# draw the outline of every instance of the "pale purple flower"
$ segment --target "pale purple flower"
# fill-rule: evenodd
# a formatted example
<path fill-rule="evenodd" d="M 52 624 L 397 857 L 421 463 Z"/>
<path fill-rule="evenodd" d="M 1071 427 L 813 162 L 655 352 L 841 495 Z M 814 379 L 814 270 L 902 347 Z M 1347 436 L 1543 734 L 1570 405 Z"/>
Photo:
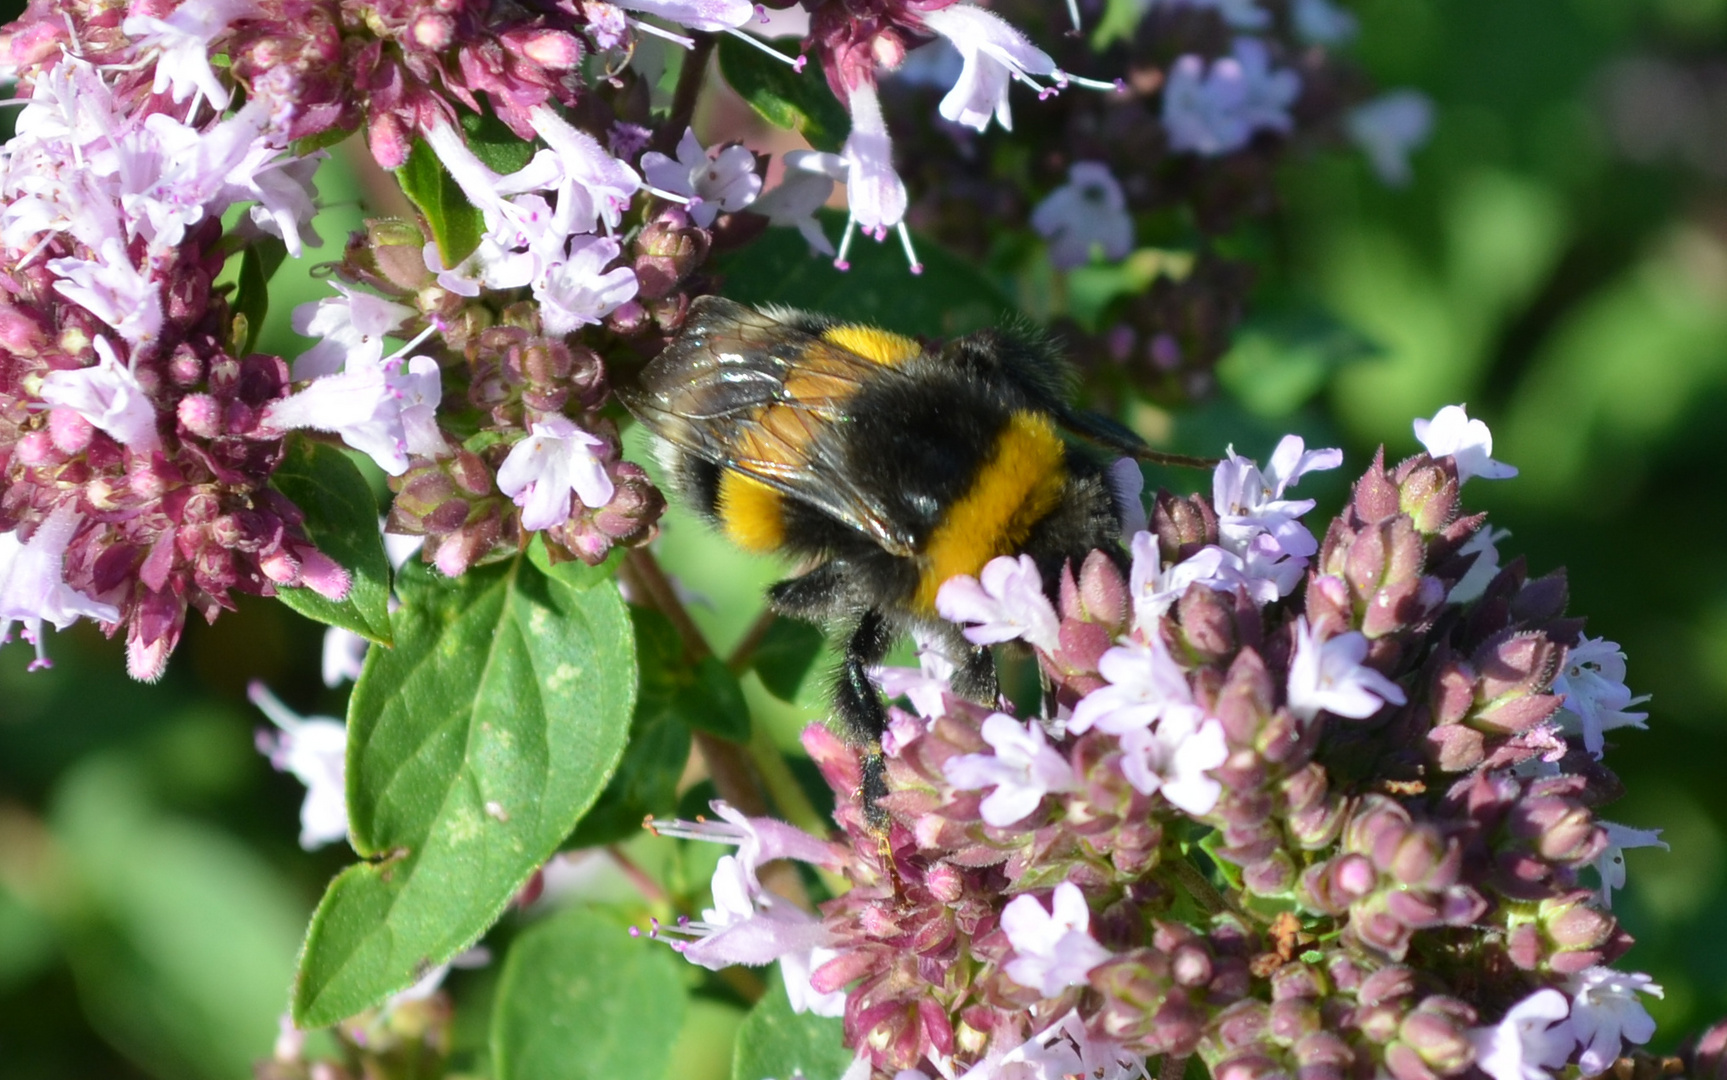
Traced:
<path fill-rule="evenodd" d="M 986 564 L 978 578 L 958 574 L 941 585 L 936 597 L 936 608 L 943 618 L 956 623 L 973 623 L 962 632 L 968 641 L 981 646 L 1020 638 L 1047 653 L 1059 648 L 1059 620 L 1043 588 L 1043 582 L 1034 560 L 1029 555 L 997 557 Z"/>
<path fill-rule="evenodd" d="M 708 804 L 721 821 L 654 820 L 650 826 L 656 835 L 736 846 L 740 869 L 752 891 L 761 891 L 758 873 L 762 864 L 781 859 L 794 859 L 815 865 L 833 867 L 839 862 L 834 846 L 787 823 L 764 817 L 749 818 L 723 800 L 713 800 Z"/>
<path fill-rule="evenodd" d="M 548 335 L 559 336 L 570 333 L 583 326 L 596 324 L 622 304 L 635 296 L 639 286 L 634 270 L 628 266 L 605 269 L 621 253 L 618 241 L 609 237 L 577 236 L 571 242 L 568 255 L 547 267 L 545 273 L 534 282 L 534 296 L 539 303 L 542 328 Z"/>
<path fill-rule="evenodd" d="M 1288 676 L 1288 704 L 1292 715 L 1309 722 L 1322 710 L 1347 718 L 1364 719 L 1373 715 L 1386 704 L 1403 705 L 1407 699 L 1401 687 L 1378 671 L 1363 664 L 1369 645 L 1365 636 L 1356 630 L 1344 633 L 1320 642 L 1304 616 L 1297 620 L 1295 645 Z"/>
<path fill-rule="evenodd" d="M 1257 131 L 1270 130 L 1286 133 L 1294 126 L 1288 111 L 1300 93 L 1300 77 L 1293 70 L 1273 68 L 1264 43 L 1254 38 L 1237 38 L 1231 55 L 1214 59 L 1208 70 L 1202 57 L 1185 55 L 1172 64 L 1164 91 L 1162 116 L 1172 150 L 1211 156 L 1229 153 L 1246 146 Z"/>
<path fill-rule="evenodd" d="M 42 379 L 39 397 L 51 407 L 71 410 L 133 451 L 145 454 L 160 448 L 157 410 L 136 377 L 132 364 L 122 366 L 109 342 L 98 335 L 91 342 L 99 358 L 96 365 L 79 369 L 52 371 Z"/>
<path fill-rule="evenodd" d="M 387 367 L 387 379 L 398 400 L 406 451 L 412 455 L 435 456 L 447 450 L 448 445 L 436 423 L 436 409 L 441 401 L 441 371 L 437 362 L 429 357 L 417 356 Z"/>
<path fill-rule="evenodd" d="M 321 677 L 326 686 L 333 688 L 338 686 L 344 681 L 357 681 L 363 669 L 363 663 L 371 643 L 361 635 L 345 628 L 332 626 L 326 629 L 323 639 L 321 654 Z"/>
<path fill-rule="evenodd" d="M 1619 1058 L 1624 1042 L 1644 1044 L 1654 1035 L 1657 1025 L 1637 996 L 1640 992 L 1663 998 L 1663 990 L 1645 974 L 1620 972 L 1597 965 L 1575 975 L 1569 980 L 1572 994 L 1570 1025 L 1578 1044 L 1583 1047 L 1578 1063 L 1583 1076 L 1596 1076 L 1606 1071 Z"/>
<path fill-rule="evenodd" d="M 489 237 L 483 237 L 475 249 L 454 268 L 444 268 L 435 242 L 426 244 L 423 249 L 423 262 L 428 270 L 436 275 L 438 284 L 450 292 L 467 297 L 476 297 L 484 290 L 498 291 L 522 287 L 532 283 L 540 266 L 540 257 L 532 250 L 510 250 Z"/>
<path fill-rule="evenodd" d="M 1390 186 L 1400 187 L 1409 183 L 1413 175 L 1409 160 L 1410 154 L 1429 139 L 1434 123 L 1434 109 L 1430 98 L 1417 91 L 1405 89 L 1387 93 L 1350 111 L 1345 117 L 1345 127 L 1350 137 L 1365 154 L 1381 181 Z"/>
<path fill-rule="evenodd" d="M 1083 1023 L 1078 1018 L 1077 1011 L 1070 1011 L 1062 1020 L 1005 1052 L 986 1053 L 984 1058 L 960 1076 L 958 1080 L 1063 1080 L 1067 1077 L 1084 1076 L 1090 1073 L 1081 1049 L 1089 1042 Z"/>
<path fill-rule="evenodd" d="M 293 379 L 300 381 L 335 373 L 349 367 L 376 365 L 382 361 L 385 337 L 394 333 L 403 322 L 415 314 L 413 308 L 352 287 L 338 281 L 331 281 L 338 295 L 298 305 L 292 313 L 291 324 L 296 334 L 319 339 L 318 343 L 295 359 L 293 366 Z"/>
<path fill-rule="evenodd" d="M 125 17 L 121 28 L 141 49 L 158 51 L 152 90 L 155 94 L 170 89 L 172 100 L 182 102 L 196 89 L 219 110 L 227 108 L 231 96 L 209 62 L 213 40 L 238 19 L 256 13 L 256 4 L 250 0 L 184 0 L 166 19 L 135 15 Z"/>
<path fill-rule="evenodd" d="M 1247 541 L 1259 533 L 1270 533 L 1287 554 L 1306 557 L 1317 551 L 1317 542 L 1298 519 L 1314 506 L 1313 500 L 1287 500 L 1284 493 L 1308 473 L 1338 468 L 1343 463 L 1342 451 L 1336 448 L 1307 450 L 1301 436 L 1287 435 L 1281 439 L 1266 467 L 1262 471 L 1254 461 L 1235 454 L 1232 445 L 1214 471 L 1213 502 L 1219 519 L 1220 545 L 1241 555 Z"/>
<path fill-rule="evenodd" d="M 1452 457 L 1461 484 L 1476 475 L 1490 480 L 1516 477 L 1518 469 L 1492 459 L 1492 435 L 1486 424 L 1478 419 L 1470 419 L 1462 405 L 1449 405 L 1442 408 L 1430 419 L 1416 419 L 1413 423 L 1415 435 L 1432 458 Z"/>
<path fill-rule="evenodd" d="M 1221 722 L 1205 717 L 1202 710 L 1190 704 L 1165 708 L 1155 727 L 1130 729 L 1120 736 L 1123 774 L 1136 789 L 1147 795 L 1160 791 L 1168 802 L 1194 816 L 1209 814 L 1216 806 L 1223 786 L 1208 773 L 1224 764 L 1230 754 Z"/>
<path fill-rule="evenodd" d="M 644 153 L 640 164 L 647 181 L 656 188 L 690 198 L 689 215 L 699 227 L 708 228 L 721 211 L 730 213 L 747 207 L 756 200 L 762 186 L 753 155 L 747 148 L 736 144 L 726 147 L 715 154 L 701 146 L 692 129 L 687 129 L 678 146 L 676 159 L 657 152 Z"/>
<path fill-rule="evenodd" d="M 20 541 L 15 530 L 0 534 L 0 643 L 9 640 L 13 623 L 22 623 L 24 639 L 35 646 L 36 658 L 30 665 L 30 671 L 50 666 L 41 633 L 44 621 L 62 630 L 81 617 L 108 624 L 118 623 L 121 614 L 115 606 L 97 601 L 71 588 L 64 580 L 64 555 L 81 522 L 73 499 L 61 502 L 35 529 L 28 541 Z"/>
<path fill-rule="evenodd" d="M 1594 864 L 1601 881 L 1600 895 L 1604 907 L 1611 907 L 1612 890 L 1625 888 L 1627 878 L 1624 850 L 1646 847 L 1657 847 L 1668 851 L 1669 845 L 1659 839 L 1662 829 L 1644 830 L 1602 820 L 1601 824 L 1607 835 L 1608 843 L 1597 857 Z"/>
<path fill-rule="evenodd" d="M 1150 532 L 1135 533 L 1129 544 L 1132 557 L 1129 580 L 1136 627 L 1143 637 L 1157 634 L 1158 619 L 1195 583 L 1221 592 L 1243 587 L 1261 604 L 1277 599 L 1276 594 L 1256 594 L 1244 571 L 1244 565 L 1239 557 L 1214 545 L 1209 545 L 1182 562 L 1163 569 L 1157 539 Z"/>
<path fill-rule="evenodd" d="M 853 224 L 878 240 L 885 238 L 886 230 L 899 226 L 907 208 L 907 190 L 893 166 L 891 140 L 883 116 L 879 98 L 873 85 L 864 83 L 852 89 L 850 99 L 851 130 L 840 155 L 847 166 L 848 223 L 847 240 Z"/>
<path fill-rule="evenodd" d="M 1030 76 L 1061 76 L 1053 59 L 1002 18 L 976 5 L 960 2 L 920 13 L 926 27 L 950 41 L 963 59 L 963 67 L 953 87 L 937 107 L 942 118 L 983 132 L 993 115 L 1004 130 L 1012 130 L 1008 90 L 1014 80 L 1022 81 L 1038 90 L 1043 90 Z"/>
<path fill-rule="evenodd" d="M 870 674 L 888 698 L 907 697 L 919 716 L 932 720 L 946 715 L 948 698 L 952 691 L 951 682 L 955 669 L 953 661 L 939 651 L 935 641 L 919 640 L 919 668 L 879 666 L 871 669 Z"/>
<path fill-rule="evenodd" d="M 793 952 L 779 957 L 780 969 L 788 1001 L 794 1013 L 805 1013 L 825 1017 L 838 1017 L 843 1016 L 847 994 L 844 988 L 824 993 L 815 990 L 810 982 L 813 972 L 839 955 L 837 951 L 817 946 L 807 952 Z"/>
<path fill-rule="evenodd" d="M 1148 529 L 1149 520 L 1143 500 L 1144 476 L 1137 461 L 1129 456 L 1118 459 L 1110 466 L 1107 476 L 1118 514 L 1123 523 L 1121 536 L 1124 541 L 1141 532 Z"/>
<path fill-rule="evenodd" d="M 1105 651 L 1098 661 L 1098 672 L 1109 684 L 1093 691 L 1080 700 L 1067 724 L 1067 731 L 1080 734 L 1094 727 L 1107 733 L 1119 735 L 1146 728 L 1172 708 L 1192 706 L 1193 698 L 1185 673 L 1171 656 L 1159 632 L 1145 635 L 1150 644 L 1135 639 Z"/>
<path fill-rule="evenodd" d="M 1050 193 L 1033 211 L 1031 221 L 1033 228 L 1050 242 L 1050 261 L 1057 269 L 1068 269 L 1090 263 L 1094 248 L 1099 249 L 1106 260 L 1120 260 L 1133 249 L 1134 228 L 1121 187 L 1105 164 L 1093 161 L 1079 161 L 1070 165 L 1067 182 Z"/>
<path fill-rule="evenodd" d="M 300 845 L 308 851 L 348 837 L 348 819 L 345 795 L 346 728 L 341 722 L 327 716 L 300 717 L 274 696 L 260 681 L 248 685 L 248 697 L 280 731 L 260 731 L 256 743 L 278 771 L 289 772 L 305 785 L 308 791 L 302 804 Z"/>
<path fill-rule="evenodd" d="M 1510 535 L 1510 531 L 1483 525 L 1458 551 L 1459 556 L 1474 554 L 1476 558 L 1462 578 L 1452 587 L 1447 597 L 1448 602 L 1459 604 L 1469 603 L 1481 596 L 1500 571 L 1498 543 Z"/>
<path fill-rule="evenodd" d="M 1290 11 L 1297 36 L 1306 43 L 1325 45 L 1343 44 L 1355 36 L 1359 28 L 1358 21 L 1353 14 L 1328 0 L 1295 0 Z"/>
<path fill-rule="evenodd" d="M 608 232 L 616 227 L 642 182 L 634 170 L 605 150 L 594 137 L 568 123 L 551 108 L 542 104 L 529 111 L 533 127 L 550 149 L 539 151 L 525 168 L 505 179 L 504 190 L 550 189 L 557 193 L 558 215 L 571 233 L 591 232 L 603 224 Z"/>
<path fill-rule="evenodd" d="M 615 0 L 617 6 L 627 10 L 642 12 L 660 17 L 668 21 L 697 31 L 716 32 L 738 28 L 746 24 L 755 15 L 755 4 L 750 0 Z"/>
<path fill-rule="evenodd" d="M 994 786 L 995 790 L 980 803 L 980 814 L 986 823 L 1002 828 L 1017 823 L 1035 811 L 1046 794 L 1073 789 L 1077 779 L 1068 759 L 1049 745 L 1043 731 L 1035 721 L 1028 724 L 1004 713 L 994 713 L 983 722 L 980 735 L 994 750 L 994 754 L 966 754 L 947 759 L 942 768 L 947 782 L 964 791 Z"/>
<path fill-rule="evenodd" d="M 560 178 L 554 166 L 559 160 L 549 151 L 539 151 L 525 168 L 504 178 L 491 169 L 467 145 L 459 130 L 446 121 L 441 120 L 427 127 L 421 135 L 472 206 L 480 212 L 485 224 L 485 235 L 503 252 L 550 243 L 575 231 L 591 231 L 592 225 L 556 231 L 551 241 L 544 235 L 556 228 L 551 207 L 540 196 L 523 194 L 551 186 Z M 548 165 L 536 169 L 544 158 Z M 560 202 L 560 212 L 570 210 Z"/>
<path fill-rule="evenodd" d="M 522 509 L 522 528 L 531 531 L 543 530 L 563 523 L 570 517 L 573 492 L 586 507 L 597 508 L 606 505 L 614 494 L 614 485 L 594 448 L 605 446 L 604 440 L 587 432 L 564 417 L 556 416 L 531 423 L 530 433 L 510 450 L 497 475 L 498 488 Z"/>
<path fill-rule="evenodd" d="M 836 155 L 809 150 L 788 151 L 782 158 L 785 170 L 778 186 L 762 195 L 749 209 L 768 218 L 770 225 L 796 227 L 815 253 L 834 256 L 834 248 L 814 215 L 827 203 L 837 181 L 846 179 L 847 169 L 845 162 Z"/>
<path fill-rule="evenodd" d="M 61 279 L 54 283 L 54 288 L 69 300 L 82 306 L 111 327 L 131 345 L 138 346 L 152 341 L 162 328 L 163 312 L 159 285 L 134 265 L 123 241 L 117 237 L 110 237 L 97 248 L 95 259 L 63 258 L 50 261 L 47 266 Z"/>
<path fill-rule="evenodd" d="M 1089 935 L 1089 908 L 1082 892 L 1074 883 L 1065 881 L 1054 888 L 1051 912 L 1034 895 L 1020 895 L 1006 905 L 999 921 L 1016 955 L 1005 966 L 1005 973 L 1016 983 L 1038 991 L 1046 997 L 1054 997 L 1069 986 L 1084 985 L 1088 971 L 1109 959 L 1111 954 Z"/>
<path fill-rule="evenodd" d="M 320 377 L 303 390 L 268 405 L 261 419 L 262 426 L 281 431 L 307 428 L 335 433 L 350 447 L 370 457 L 387 473 L 396 477 L 408 470 L 407 441 L 402 419 L 402 398 L 383 366 L 361 368 Z"/>
<path fill-rule="evenodd" d="M 1564 994 L 1552 988 L 1544 988 L 1530 995 L 1512 1007 L 1497 1025 L 1472 1029 L 1470 1036 L 1476 1050 L 1476 1065 L 1495 1080 L 1552 1080 L 1552 1070 L 1560 1068 L 1568 1061 L 1575 1043 L 1571 1025 L 1565 1020 L 1571 1008 Z"/>
<path fill-rule="evenodd" d="M 745 870 L 738 856 L 726 855 L 719 860 L 710 885 L 714 906 L 704 910 L 702 920 L 680 920 L 675 927 L 655 928 L 688 960 L 714 971 L 738 963 L 757 967 L 794 954 L 810 955 L 814 949 L 831 945 L 829 932 L 819 920 L 761 887 Z M 689 940 L 676 940 L 672 935 L 683 935 Z"/>
<path fill-rule="evenodd" d="M 1628 708 L 1649 700 L 1649 695 L 1634 696 L 1625 683 L 1626 656 L 1618 644 L 1603 638 L 1580 636 L 1580 640 L 1569 648 L 1564 666 L 1553 682 L 1553 692 L 1565 697 L 1559 719 L 1562 730 L 1582 735 L 1586 749 L 1598 759 L 1604 754 L 1604 732 L 1624 727 L 1646 728 L 1647 712 L 1627 712 Z"/>

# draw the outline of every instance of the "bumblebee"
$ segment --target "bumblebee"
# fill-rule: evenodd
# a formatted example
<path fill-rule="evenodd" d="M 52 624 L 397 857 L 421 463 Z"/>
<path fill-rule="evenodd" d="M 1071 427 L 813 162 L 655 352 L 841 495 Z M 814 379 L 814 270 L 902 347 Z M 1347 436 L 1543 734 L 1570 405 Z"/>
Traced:
<path fill-rule="evenodd" d="M 660 440 L 660 455 L 673 491 L 746 551 L 787 555 L 806 569 L 768 589 L 773 610 L 844 634 L 843 658 L 833 691 L 833 709 L 852 739 L 865 748 L 862 802 L 871 827 L 885 831 L 885 765 L 879 748 L 888 713 L 868 673 L 900 634 L 918 629 L 956 662 L 955 691 L 991 703 L 997 694 L 993 657 L 936 614 L 935 599 L 941 583 L 958 574 L 976 575 L 995 556 L 1030 554 L 1052 590 L 1065 562 L 1082 560 L 1093 548 L 1120 553 L 1122 503 L 1101 457 L 1063 437 L 1074 434 L 1113 452 L 1165 463 L 1204 465 L 1204 461 L 1154 453 L 1132 432 L 1100 416 L 1072 408 L 1064 399 L 1066 369 L 1057 353 L 1033 336 L 1002 330 L 979 331 L 933 351 L 895 333 L 785 308 L 754 309 L 713 295 L 695 300 L 681 334 L 643 369 L 638 386 L 618 389 L 623 405 Z"/>

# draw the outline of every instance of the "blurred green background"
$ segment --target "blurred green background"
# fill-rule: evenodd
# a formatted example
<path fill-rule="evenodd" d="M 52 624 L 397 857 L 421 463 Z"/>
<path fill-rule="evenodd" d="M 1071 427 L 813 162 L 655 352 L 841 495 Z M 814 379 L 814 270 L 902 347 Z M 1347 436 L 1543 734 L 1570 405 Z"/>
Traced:
<path fill-rule="evenodd" d="M 1414 85 L 1434 97 L 1440 122 L 1407 190 L 1386 190 L 1346 151 L 1290 163 L 1279 218 L 1240 241 L 1266 268 L 1256 318 L 1220 371 L 1225 398 L 1172 419 L 1180 445 L 1215 452 L 1225 440 L 1262 457 L 1284 429 L 1343 443 L 1356 472 L 1380 441 L 1396 456 L 1414 450 L 1409 418 L 1459 400 L 1494 426 L 1497 456 L 1523 470 L 1515 481 L 1471 484 L 1468 499 L 1513 533 L 1501 552 L 1526 554 L 1535 572 L 1570 567 L 1573 610 L 1627 650 L 1632 689 L 1653 694 L 1649 732 L 1621 731 L 1608 758 L 1629 789 L 1609 819 L 1663 830 L 1672 852 L 1635 851 L 1615 909 L 1640 943 L 1624 963 L 1665 985 L 1658 1049 L 1727 1011 L 1727 782 L 1727 507 L 1719 470 L 1727 452 L 1727 134 L 1727 0 L 1364 0 L 1356 56 L 1383 86 Z M 299 710 L 341 715 L 344 696 L 318 680 L 319 629 L 271 602 L 250 602 L 211 629 L 193 624 L 164 681 L 148 688 L 127 681 L 119 648 L 85 627 L 49 639 L 54 669 L 26 675 L 27 645 L 0 650 L 0 1078 L 157 1077 L 184 1080 L 241 1077 L 270 1048 L 305 919 L 344 852 L 303 853 L 295 843 L 301 789 L 251 748 L 259 717 L 243 700 L 246 680 L 260 677 Z M 688 518 L 671 516 L 663 545 L 667 562 L 712 603 L 695 614 L 722 646 L 754 616 L 758 585 L 775 571 L 720 548 Z M 1379 346 L 1376 355 L 1291 344 L 1276 315 L 1320 304 Z M 737 1019 L 735 1011 L 707 1002 L 690 1010 L 672 1072 L 696 1080 Z M 359 218 L 360 188 L 337 164 L 324 172 L 326 254 Z M 262 346 L 294 355 L 286 311 L 322 291 L 303 266 L 288 269 Z M 759 691 L 746 687 L 788 749 L 802 717 Z M 458 1005 L 485 994 L 486 972 L 453 976 Z M 1327 514 L 1342 496 L 1340 477 L 1316 491 Z"/>

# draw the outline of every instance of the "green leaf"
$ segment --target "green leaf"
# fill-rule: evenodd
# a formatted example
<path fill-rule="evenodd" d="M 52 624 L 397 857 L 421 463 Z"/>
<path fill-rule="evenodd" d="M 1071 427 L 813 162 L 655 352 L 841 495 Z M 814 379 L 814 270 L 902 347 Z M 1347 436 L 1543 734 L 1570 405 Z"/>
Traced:
<path fill-rule="evenodd" d="M 268 283 L 286 258 L 286 246 L 279 237 L 266 236 L 249 244 L 242 254 L 237 286 L 232 308 L 235 318 L 244 318 L 245 332 L 238 349 L 241 355 L 251 352 L 263 327 L 269 306 Z"/>
<path fill-rule="evenodd" d="M 305 513 L 305 531 L 318 548 L 348 571 L 352 581 L 350 592 L 343 601 L 332 601 L 304 587 L 281 589 L 277 594 L 288 607 L 316 621 L 348 629 L 384 646 L 393 642 L 389 610 L 390 568 L 379 531 L 377 502 L 364 476 L 342 450 L 300 437 L 291 441 L 284 460 L 272 477 L 271 484 Z"/>
<path fill-rule="evenodd" d="M 622 924 L 591 908 L 574 906 L 531 928 L 513 942 L 500 979 L 491 1022 L 491 1061 L 498 1080 L 654 1080 L 664 1076 L 685 1015 L 686 993 L 676 955 L 662 944 L 630 937 Z"/>
<path fill-rule="evenodd" d="M 901 245 L 892 241 L 879 244 L 859 237 L 850 249 L 851 270 L 840 272 L 825 258 L 812 254 L 800 233 L 793 229 L 772 228 L 754 242 L 715 260 L 715 268 L 724 278 L 723 296 L 748 304 L 782 304 L 867 323 L 908 335 L 947 336 L 994 325 L 1015 305 L 973 265 L 923 239 L 918 241 L 918 253 L 926 269 L 920 277 L 911 276 Z M 844 217 L 823 213 L 824 228 L 831 238 L 838 238 Z"/>
<path fill-rule="evenodd" d="M 798 1072 L 807 1080 L 838 1080 L 853 1061 L 853 1052 L 844 1046 L 842 1019 L 793 1013 L 780 979 L 776 975 L 765 994 L 745 1019 L 735 1043 L 732 1080 L 790 1080 Z"/>
<path fill-rule="evenodd" d="M 484 216 L 467 201 L 460 188 L 445 170 L 436 155 L 424 141 L 416 139 L 406 162 L 395 173 L 403 191 L 425 217 L 430 227 L 444 266 L 453 268 L 475 250 L 484 232 Z"/>
<path fill-rule="evenodd" d="M 778 61 L 766 55 L 761 48 L 725 35 L 718 43 L 720 69 L 728 84 L 764 119 L 775 126 L 798 131 L 818 150 L 838 153 L 850 129 L 849 117 L 815 64 L 801 72 L 794 69 L 789 61 Z"/>
<path fill-rule="evenodd" d="M 703 659 L 694 667 L 692 680 L 679 695 L 677 705 L 679 715 L 690 726 L 735 742 L 748 742 L 751 728 L 748 706 L 737 680 L 720 660 L 711 656 Z"/>
<path fill-rule="evenodd" d="M 752 665 L 765 688 L 781 700 L 793 703 L 825 641 L 823 633 L 813 625 L 795 619 L 779 618 L 772 623 L 760 641 L 752 658 Z"/>
<path fill-rule="evenodd" d="M 413 563 L 399 576 L 395 648 L 372 650 L 349 702 L 347 788 L 352 845 L 371 862 L 348 868 L 333 881 L 311 923 L 293 995 L 293 1015 L 301 1027 L 323 1026 L 382 1001 L 475 940 L 501 912 L 522 884 L 551 855 L 602 791 L 623 754 L 636 689 L 633 632 L 614 583 L 604 579 L 584 589 L 542 572 L 525 557 L 447 579 Z"/>
<path fill-rule="evenodd" d="M 468 147 L 484 164 L 500 175 L 514 173 L 527 165 L 535 150 L 533 143 L 518 136 L 491 112 L 482 113 L 465 112 L 461 115 L 460 124 L 466 137 Z"/>
<path fill-rule="evenodd" d="M 598 846 L 639 834 L 644 817 L 672 813 L 678 805 L 677 783 L 688 760 L 691 744 L 690 730 L 679 715 L 675 704 L 688 679 L 677 634 L 664 615 L 634 606 L 630 609 L 636 637 L 639 678 L 635 712 L 625 757 L 602 795 L 581 821 L 566 846 L 574 848 Z"/>

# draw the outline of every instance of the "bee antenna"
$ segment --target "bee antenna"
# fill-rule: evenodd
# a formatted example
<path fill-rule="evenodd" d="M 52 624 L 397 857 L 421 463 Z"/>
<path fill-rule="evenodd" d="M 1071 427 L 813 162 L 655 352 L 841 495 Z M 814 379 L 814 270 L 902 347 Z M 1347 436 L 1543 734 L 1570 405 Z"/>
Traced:
<path fill-rule="evenodd" d="M 1129 455 L 1137 460 L 1168 466 L 1204 469 L 1211 469 L 1217 466 L 1222 459 L 1216 458 L 1169 453 L 1148 447 L 1133 448 Z"/>

